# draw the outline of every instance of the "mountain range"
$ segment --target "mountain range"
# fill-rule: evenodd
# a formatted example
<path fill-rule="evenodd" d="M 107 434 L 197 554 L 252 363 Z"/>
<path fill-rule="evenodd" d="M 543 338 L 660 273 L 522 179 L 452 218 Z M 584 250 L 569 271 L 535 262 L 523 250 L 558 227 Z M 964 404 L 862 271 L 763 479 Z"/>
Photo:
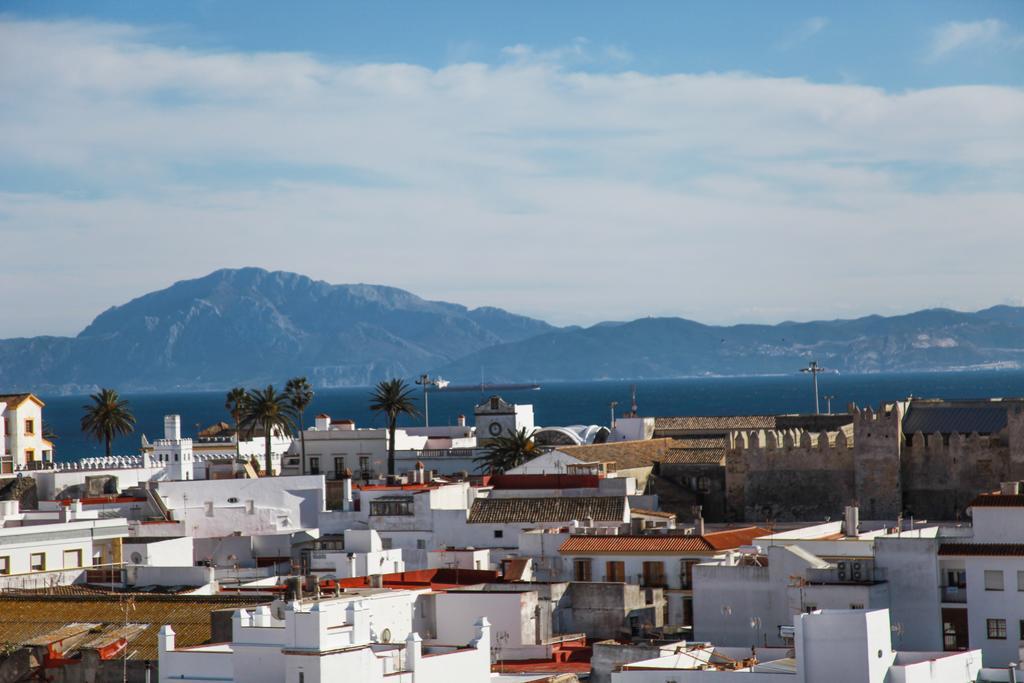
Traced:
<path fill-rule="evenodd" d="M 582 327 L 554 327 L 546 322 L 491 307 L 470 309 L 457 304 L 425 300 L 402 289 L 376 285 L 335 285 L 291 273 L 246 268 L 218 270 L 202 278 L 182 281 L 103 312 L 76 337 L 48 336 L 0 340 L 0 389 L 73 394 L 108 385 L 124 391 L 217 390 L 236 385 L 255 386 L 305 374 L 318 387 L 364 385 L 392 376 L 411 378 L 427 370 L 458 383 L 480 382 L 482 368 L 487 382 L 665 378 L 687 376 L 791 373 L 813 358 L 831 369 L 846 372 L 927 371 L 1024 367 L 1024 308 L 999 306 L 971 313 L 935 308 L 895 317 L 869 316 L 856 319 L 758 325 L 711 326 L 679 318 L 647 318 Z"/>

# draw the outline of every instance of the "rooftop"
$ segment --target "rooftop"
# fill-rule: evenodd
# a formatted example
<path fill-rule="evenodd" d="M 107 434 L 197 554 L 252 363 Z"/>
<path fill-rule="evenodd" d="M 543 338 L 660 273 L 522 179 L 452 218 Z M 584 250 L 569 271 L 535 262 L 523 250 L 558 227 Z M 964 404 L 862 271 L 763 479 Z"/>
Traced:
<path fill-rule="evenodd" d="M 585 462 L 613 462 L 617 469 L 624 469 L 649 466 L 657 462 L 668 461 L 671 449 L 677 447 L 677 442 L 670 438 L 659 438 L 647 440 L 625 441 L 574 446 L 558 446 L 557 450 Z"/>
<path fill-rule="evenodd" d="M 1000 543 L 944 543 L 939 547 L 938 556 L 978 556 L 1001 557 L 1019 557 L 1024 556 L 1024 544 Z"/>
<path fill-rule="evenodd" d="M 771 415 L 734 415 L 730 416 L 673 416 L 655 417 L 655 431 L 671 430 L 704 431 L 719 431 L 775 429 L 777 422 L 776 417 Z"/>
<path fill-rule="evenodd" d="M 133 643 L 136 659 L 157 660 L 157 634 L 162 624 L 170 624 L 177 634 L 177 642 L 183 647 L 201 645 L 211 638 L 210 613 L 216 610 L 248 606 L 267 602 L 266 598 L 251 596 L 187 596 L 138 594 L 126 595 L 97 594 L 45 595 L 21 594 L 0 594 L 0 644 L 19 645 L 29 640 L 57 630 L 70 623 L 76 622 L 106 625 L 124 625 L 126 604 L 130 605 L 128 622 L 147 626 Z"/>
<path fill-rule="evenodd" d="M 911 401 L 902 422 L 903 434 L 910 435 L 919 432 L 926 434 L 942 433 L 977 434 L 993 434 L 1002 431 L 1007 426 L 1007 411 L 1010 405 L 1020 406 L 1021 401 L 1017 399 L 1008 400 L 998 399 L 959 400 L 915 399 Z"/>
<path fill-rule="evenodd" d="M 501 498 L 478 498 L 472 502 L 468 523 L 548 523 L 590 519 L 603 522 L 620 522 L 624 520 L 626 509 L 625 497 L 620 496 L 575 496 L 571 497 L 523 497 Z"/>
<path fill-rule="evenodd" d="M 766 534 L 769 530 L 758 527 L 750 527 L 709 533 L 704 535 L 616 535 L 606 536 L 584 535 L 573 535 L 566 539 L 560 548 L 560 552 L 568 554 L 584 553 L 635 554 L 688 553 L 686 552 L 709 553 L 730 549 L 750 544 L 754 539 Z"/>

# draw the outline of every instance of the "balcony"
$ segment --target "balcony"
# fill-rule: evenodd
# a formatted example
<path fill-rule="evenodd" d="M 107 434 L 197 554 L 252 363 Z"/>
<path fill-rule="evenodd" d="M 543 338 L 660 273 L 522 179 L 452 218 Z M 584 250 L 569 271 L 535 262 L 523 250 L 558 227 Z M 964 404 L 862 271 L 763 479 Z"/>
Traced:
<path fill-rule="evenodd" d="M 967 594 L 966 587 L 962 586 L 942 586 L 941 589 L 942 596 L 941 598 L 943 603 L 967 603 Z"/>

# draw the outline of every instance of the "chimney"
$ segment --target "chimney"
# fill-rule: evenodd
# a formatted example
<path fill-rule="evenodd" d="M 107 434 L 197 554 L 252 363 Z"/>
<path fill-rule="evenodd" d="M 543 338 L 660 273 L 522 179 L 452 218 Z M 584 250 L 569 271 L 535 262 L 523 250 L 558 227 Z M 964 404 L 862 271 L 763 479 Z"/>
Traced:
<path fill-rule="evenodd" d="M 414 482 L 420 484 L 425 484 L 425 469 L 423 464 L 421 461 L 417 461 L 415 467 L 415 475 Z"/>
<path fill-rule="evenodd" d="M 1021 481 L 1011 481 L 1009 482 L 1000 482 L 1000 494 L 1010 496 L 1021 495 Z"/>
<path fill-rule="evenodd" d="M 302 599 L 303 592 L 302 587 L 302 578 L 297 576 L 287 578 L 286 583 L 285 600 L 289 602 Z"/>
<path fill-rule="evenodd" d="M 693 513 L 696 529 L 696 535 L 701 536 L 705 535 L 705 522 L 702 513 L 702 505 L 697 505 L 693 507 Z"/>
<path fill-rule="evenodd" d="M 466 425 L 466 416 L 463 414 L 459 414 L 457 418 L 457 425 L 460 427 L 465 427 Z"/>
<path fill-rule="evenodd" d="M 181 436 L 180 425 L 180 415 L 166 415 L 164 418 L 164 438 L 171 440 L 180 440 Z"/>
<path fill-rule="evenodd" d="M 858 537 L 859 523 L 859 507 L 855 505 L 845 507 L 845 525 L 844 532 L 847 537 L 854 538 Z"/>
<path fill-rule="evenodd" d="M 328 431 L 330 427 L 330 416 L 326 414 L 322 413 L 317 415 L 315 419 L 315 429 L 318 431 Z"/>

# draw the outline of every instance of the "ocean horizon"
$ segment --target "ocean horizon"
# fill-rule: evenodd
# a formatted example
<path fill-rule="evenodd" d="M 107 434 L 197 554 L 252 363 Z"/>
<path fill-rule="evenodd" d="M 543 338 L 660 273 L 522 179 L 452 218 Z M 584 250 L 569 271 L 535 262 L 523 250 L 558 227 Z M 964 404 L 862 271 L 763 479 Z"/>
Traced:
<path fill-rule="evenodd" d="M 584 382 L 542 382 L 539 390 L 523 389 L 497 392 L 511 402 L 533 404 L 536 425 L 609 424 L 611 401 L 617 401 L 617 415 L 629 410 L 631 387 L 636 384 L 639 413 L 646 416 L 813 413 L 814 399 L 811 377 L 798 373 L 791 375 L 731 377 L 707 377 L 660 380 L 603 380 Z M 829 395 L 833 412 L 844 412 L 849 403 L 865 406 L 909 397 L 958 399 L 1024 396 L 1024 371 L 1001 370 L 993 371 L 867 374 L 820 374 L 821 412 L 827 412 Z M 124 394 L 137 420 L 135 433 L 115 440 L 113 452 L 120 455 L 138 454 L 143 433 L 150 439 L 162 437 L 164 414 L 180 414 L 183 434 L 189 436 L 218 421 L 232 422 L 224 407 L 225 392 L 179 392 Z M 78 425 L 88 396 L 45 396 L 44 422 L 55 432 L 55 459 L 64 463 L 103 454 L 103 444 L 86 438 Z M 317 413 L 356 420 L 357 427 L 384 426 L 383 418 L 368 410 L 370 387 L 319 388 L 304 418 L 308 427 Z M 431 392 L 429 403 L 431 425 L 451 425 L 463 413 L 471 425 L 474 406 L 487 396 L 475 392 Z M 420 420 L 400 419 L 400 425 L 423 424 Z M 422 393 L 416 392 L 418 403 L 422 403 Z"/>

